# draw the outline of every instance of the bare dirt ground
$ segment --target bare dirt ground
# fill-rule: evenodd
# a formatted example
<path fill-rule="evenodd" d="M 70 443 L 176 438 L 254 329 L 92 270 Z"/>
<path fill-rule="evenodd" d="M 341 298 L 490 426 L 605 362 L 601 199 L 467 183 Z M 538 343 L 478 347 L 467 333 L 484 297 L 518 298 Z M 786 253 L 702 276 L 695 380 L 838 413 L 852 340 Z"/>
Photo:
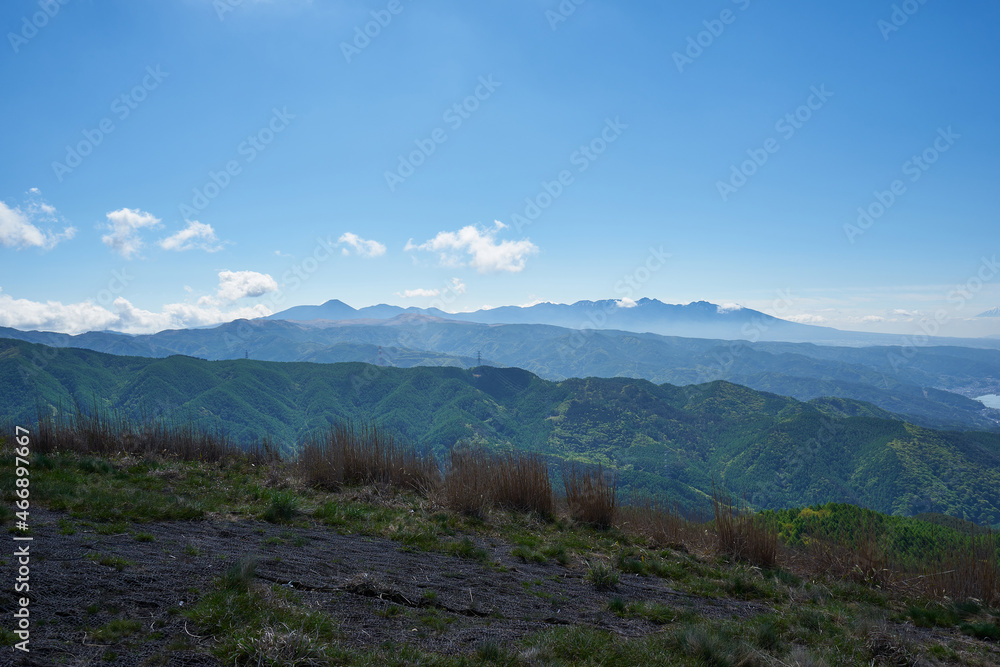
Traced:
<path fill-rule="evenodd" d="M 624 575 L 614 592 L 599 592 L 583 578 L 583 567 L 525 563 L 509 555 L 510 546 L 476 539 L 505 569 L 439 553 L 406 551 L 401 544 L 389 540 L 337 533 L 325 528 L 294 528 L 253 521 L 212 520 L 139 524 L 133 528 L 153 536 L 151 541 L 138 541 L 133 533 L 101 535 L 82 527 L 69 536 L 58 528 L 65 514 L 35 508 L 31 550 L 31 652 L 27 656 L 5 647 L 0 655 L 0 664 L 37 665 L 134 665 L 148 663 L 187 666 L 221 664 L 208 652 L 212 642 L 177 611 L 194 604 L 224 570 L 245 556 L 256 557 L 258 578 L 296 589 L 305 603 L 320 608 L 338 620 L 347 640 L 361 646 L 378 646 L 384 642 L 407 643 L 441 653 L 467 653 L 484 641 L 507 644 L 530 633 L 561 624 L 586 624 L 627 636 L 644 635 L 662 628 L 646 620 L 620 618 L 606 609 L 610 598 L 652 601 L 711 617 L 749 616 L 769 611 L 759 603 L 694 597 L 674 590 L 658 578 Z M 96 641 L 92 631 L 121 616 L 141 622 L 144 629 L 115 643 Z M 16 577 L 12 542 L 3 557 L 2 577 L 10 583 Z M 13 591 L 4 594 L 0 613 L 6 620 L 14 610 Z M 418 622 L 418 615 L 432 611 L 441 621 L 434 629 Z M 130 562 L 120 570 L 97 561 L 102 557 L 120 558 Z"/>

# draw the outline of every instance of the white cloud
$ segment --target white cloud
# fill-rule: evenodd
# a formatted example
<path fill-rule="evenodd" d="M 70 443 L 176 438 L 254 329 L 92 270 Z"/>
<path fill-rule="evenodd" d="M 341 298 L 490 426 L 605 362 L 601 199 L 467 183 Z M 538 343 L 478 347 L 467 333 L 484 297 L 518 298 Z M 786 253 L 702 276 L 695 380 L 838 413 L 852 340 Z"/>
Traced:
<path fill-rule="evenodd" d="M 416 288 L 416 289 L 405 290 L 401 292 L 397 292 L 397 295 L 403 298 L 417 298 L 438 296 L 441 290 L 435 289 Z"/>
<path fill-rule="evenodd" d="M 46 223 L 51 224 L 60 221 L 55 208 L 39 200 L 40 193 L 37 188 L 32 188 L 28 194 L 32 196 L 23 210 L 17 207 L 12 208 L 0 200 L 0 244 L 6 247 L 22 248 L 35 247 L 50 249 L 63 240 L 73 239 L 76 230 L 73 226 L 65 227 L 61 233 L 44 230 L 37 225 Z"/>
<path fill-rule="evenodd" d="M 137 308 L 121 296 L 114 300 L 111 310 L 88 300 L 79 303 L 65 304 L 56 301 L 36 302 L 25 299 L 16 299 L 0 292 L 0 325 L 26 330 L 54 331 L 73 334 L 92 330 L 113 330 L 128 333 L 151 333 L 162 330 L 210 325 L 242 318 L 250 319 L 270 315 L 271 311 L 264 304 L 228 309 L 215 305 L 195 305 L 184 303 L 165 304 L 159 313 Z"/>
<path fill-rule="evenodd" d="M 226 301 L 233 301 L 246 297 L 255 297 L 278 290 L 278 285 L 274 278 L 269 275 L 251 271 L 223 271 L 219 274 L 219 288 L 216 296 Z"/>
<path fill-rule="evenodd" d="M 859 318 L 858 322 L 865 323 L 877 323 L 885 321 L 885 318 L 880 316 L 874 315 L 867 315 Z"/>
<path fill-rule="evenodd" d="M 342 248 L 343 255 L 351 255 L 351 249 L 359 256 L 372 258 L 385 254 L 386 250 L 386 246 L 376 241 L 363 239 L 354 233 L 348 232 L 341 235 L 337 245 L 343 245 L 350 246 Z"/>
<path fill-rule="evenodd" d="M 500 272 L 519 272 L 524 269 L 527 256 L 538 252 L 538 248 L 526 238 L 516 241 L 509 240 L 497 241 L 497 233 L 507 227 L 503 222 L 495 221 L 493 229 L 472 225 L 466 226 L 455 232 L 440 232 L 432 239 L 418 245 L 411 240 L 404 246 L 406 251 L 420 250 L 437 252 L 441 266 L 472 266 L 481 273 Z"/>
<path fill-rule="evenodd" d="M 161 220 L 149 213 L 134 209 L 123 208 L 106 214 L 108 221 L 107 229 L 111 232 L 102 237 L 102 242 L 127 259 L 129 259 L 141 249 L 143 242 L 139 234 L 140 229 L 159 226 Z"/>
<path fill-rule="evenodd" d="M 214 230 L 211 225 L 197 221 L 188 221 L 188 226 L 172 235 L 158 241 L 158 245 L 165 250 L 183 251 L 198 249 L 208 252 L 215 252 L 223 248 L 223 244 L 219 243 Z"/>
<path fill-rule="evenodd" d="M 402 298 L 415 298 L 439 296 L 443 292 L 452 292 L 456 294 L 462 294 L 466 292 L 466 285 L 458 278 L 453 278 L 446 283 L 444 289 L 434 289 L 418 288 L 395 293 Z"/>
<path fill-rule="evenodd" d="M 632 308 L 637 306 L 637 302 L 629 297 L 624 297 L 616 302 L 619 308 Z"/>
<path fill-rule="evenodd" d="M 63 304 L 57 301 L 37 302 L 24 299 L 16 299 L 0 291 L 0 326 L 72 333 L 91 330 L 107 329 L 116 319 L 115 314 L 102 307 L 88 301 L 75 304 Z"/>
<path fill-rule="evenodd" d="M 742 310 L 743 306 L 739 304 L 735 303 L 726 303 L 721 305 L 717 306 L 717 312 L 721 314 L 724 313 Z"/>
<path fill-rule="evenodd" d="M 791 322 L 816 325 L 828 322 L 828 320 L 824 316 L 811 314 L 801 314 L 797 315 L 792 315 L 784 316 L 781 318 Z"/>

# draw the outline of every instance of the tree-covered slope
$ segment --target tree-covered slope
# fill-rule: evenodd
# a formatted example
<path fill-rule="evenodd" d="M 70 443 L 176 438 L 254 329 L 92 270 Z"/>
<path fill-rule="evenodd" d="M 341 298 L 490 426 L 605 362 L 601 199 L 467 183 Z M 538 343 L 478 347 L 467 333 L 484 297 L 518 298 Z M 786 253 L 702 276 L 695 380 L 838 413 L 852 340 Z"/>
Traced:
<path fill-rule="evenodd" d="M 896 514 L 939 512 L 979 521 L 1000 522 L 1000 435 L 975 432 L 939 432 L 890 419 L 873 406 L 841 399 L 803 402 L 721 381 L 683 387 L 627 378 L 587 378 L 550 382 L 522 369 L 483 367 L 469 370 L 452 367 L 391 368 L 358 363 L 327 364 L 262 362 L 250 360 L 210 361 L 178 356 L 162 359 L 114 356 L 78 349 L 59 349 L 0 338 L 0 402 L 3 416 L 22 422 L 33 420 L 38 406 L 46 411 L 96 407 L 222 429 L 238 438 L 267 437 L 290 448 L 302 437 L 343 419 L 373 420 L 419 444 L 443 452 L 460 438 L 542 452 L 554 460 L 600 463 L 619 471 L 622 489 L 660 490 L 688 503 L 703 501 L 714 480 L 761 508 L 832 502 L 849 502 Z"/>
<path fill-rule="evenodd" d="M 755 343 L 671 337 L 608 330 L 584 331 L 534 324 L 496 325 L 456 322 L 404 314 L 390 320 L 342 322 L 237 321 L 209 329 L 177 330 L 142 336 L 90 332 L 79 336 L 1 329 L 0 335 L 49 345 L 81 347 L 109 353 L 159 357 L 182 354 L 215 360 L 249 358 L 272 361 L 365 362 L 382 362 L 396 366 L 474 366 L 480 354 L 484 364 L 521 367 L 549 380 L 591 376 L 639 378 L 682 385 L 724 380 L 804 400 L 833 396 L 864 401 L 926 427 L 968 430 L 1000 430 L 1000 412 L 988 409 L 970 396 L 1000 391 L 1000 351 L 954 347 L 901 348 L 897 347 L 854 348 L 766 342 Z"/>

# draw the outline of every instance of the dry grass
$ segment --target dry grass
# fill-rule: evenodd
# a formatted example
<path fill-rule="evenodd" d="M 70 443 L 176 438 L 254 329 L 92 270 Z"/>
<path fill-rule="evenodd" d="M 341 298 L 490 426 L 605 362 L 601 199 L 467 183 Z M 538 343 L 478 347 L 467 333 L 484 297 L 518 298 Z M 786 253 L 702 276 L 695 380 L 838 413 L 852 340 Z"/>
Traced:
<path fill-rule="evenodd" d="M 632 494 L 629 504 L 618 507 L 615 524 L 624 531 L 645 537 L 652 546 L 686 547 L 697 541 L 703 531 L 686 518 L 679 504 L 660 500 L 647 494 Z"/>
<path fill-rule="evenodd" d="M 197 428 L 191 424 L 178 426 L 155 420 L 134 421 L 118 413 L 95 411 L 88 413 L 78 410 L 74 415 L 59 417 L 39 414 L 37 431 L 33 438 L 33 450 L 42 454 L 64 451 L 80 454 L 106 456 L 128 455 L 133 456 L 159 456 L 184 460 L 217 462 L 237 458 L 247 458 L 256 463 L 263 463 L 277 460 L 278 454 L 268 441 L 240 446 L 220 432 Z"/>
<path fill-rule="evenodd" d="M 573 464 L 569 469 L 563 471 L 563 478 L 569 515 L 574 520 L 589 524 L 595 527 L 604 529 L 612 526 L 615 522 L 617 507 L 617 474 L 607 475 L 600 465 L 597 469 L 583 470 Z"/>
<path fill-rule="evenodd" d="M 978 600 L 990 605 L 1000 605 L 1000 564 L 998 564 L 998 547 L 996 534 L 988 527 L 984 532 L 971 534 L 968 545 L 964 550 L 942 555 L 937 562 L 925 567 L 923 573 L 915 580 L 920 582 L 928 593 L 938 596 L 943 595 L 956 600 Z"/>
<path fill-rule="evenodd" d="M 729 555 L 738 560 L 744 561 L 760 567 L 773 567 L 777 561 L 778 532 L 759 517 L 734 504 L 731 498 L 713 486 L 713 505 L 718 551 Z"/>
<path fill-rule="evenodd" d="M 490 484 L 492 501 L 498 506 L 507 509 L 526 512 L 536 512 L 545 517 L 552 517 L 554 510 L 552 487 L 546 463 L 540 455 L 520 452 L 508 452 L 494 455 Z"/>
<path fill-rule="evenodd" d="M 517 511 L 536 512 L 545 517 L 551 517 L 554 511 L 553 496 L 547 466 L 539 455 L 520 452 L 494 453 L 478 447 L 456 447 L 451 452 L 451 461 L 445 481 L 446 506 L 456 511 L 482 517 L 490 506 L 494 506 Z"/>
<path fill-rule="evenodd" d="M 488 465 L 484 457 L 478 456 L 475 451 L 463 448 L 454 448 L 450 453 L 450 464 L 445 479 L 444 489 L 446 506 L 456 512 L 479 517 L 485 516 L 489 506 L 487 482 L 489 476 Z"/>
<path fill-rule="evenodd" d="M 344 485 L 384 484 L 399 489 L 408 489 L 426 493 L 440 485 L 440 472 L 433 454 L 421 454 L 411 447 L 401 444 L 376 426 L 366 425 L 358 428 L 348 423 L 342 423 L 330 429 L 323 437 L 312 439 L 301 448 L 297 461 L 300 473 L 308 485 L 319 488 L 337 489 Z"/>

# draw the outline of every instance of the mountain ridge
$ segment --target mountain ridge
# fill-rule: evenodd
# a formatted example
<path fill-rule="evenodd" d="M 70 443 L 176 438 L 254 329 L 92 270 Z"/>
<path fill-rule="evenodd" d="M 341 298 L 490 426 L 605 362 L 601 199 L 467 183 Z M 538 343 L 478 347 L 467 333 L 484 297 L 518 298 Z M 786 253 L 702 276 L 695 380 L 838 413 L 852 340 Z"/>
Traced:
<path fill-rule="evenodd" d="M 425 315 L 453 321 L 489 324 L 543 324 L 581 330 L 616 330 L 695 338 L 781 342 L 808 342 L 827 345 L 874 345 L 907 344 L 909 338 L 903 335 L 847 331 L 829 327 L 794 322 L 741 306 L 729 307 L 698 300 L 687 304 L 670 304 L 644 296 L 636 301 L 620 299 L 582 300 L 569 304 L 543 302 L 527 306 L 503 306 L 466 312 L 449 313 L 436 308 L 406 307 L 382 304 L 357 309 L 335 298 L 320 305 L 295 306 L 260 319 L 297 321 L 322 320 L 343 322 L 360 319 L 389 319 L 401 315 Z M 992 349 L 998 347 L 989 337 L 968 339 L 960 338 L 933 337 L 928 340 L 934 344 L 955 344 Z"/>
<path fill-rule="evenodd" d="M 378 347 L 383 347 L 382 362 L 390 365 L 469 366 L 479 357 L 493 365 L 522 367 L 549 380 L 591 376 L 645 378 L 655 382 L 689 384 L 721 379 L 804 400 L 832 396 L 867 401 L 917 424 L 934 428 L 1000 430 L 1000 416 L 973 398 L 988 393 L 1000 393 L 1000 351 L 953 347 L 927 347 L 908 357 L 904 348 L 825 347 L 806 343 L 749 342 L 673 337 L 605 329 L 581 331 L 550 325 L 468 323 L 442 320 L 426 315 L 408 314 L 387 320 L 328 321 L 240 320 L 213 328 L 166 331 L 147 335 L 61 334 L 0 329 L 0 335 L 58 347 L 77 346 L 113 354 L 158 357 L 181 354 L 214 360 L 249 358 L 270 361 L 359 361 L 379 364 Z"/>
<path fill-rule="evenodd" d="M 1000 434 L 936 431 L 888 418 L 870 405 L 844 399 L 804 402 L 722 381 L 682 386 L 629 378 L 573 378 L 553 383 L 523 369 L 482 366 L 470 370 L 451 367 L 391 368 L 358 363 L 281 363 L 239 359 L 213 362 L 182 356 L 163 358 L 124 357 L 71 348 L 52 348 L 3 338 L 0 342 L 0 400 L 8 419 L 31 422 L 37 409 L 73 411 L 75 406 L 171 419 L 248 438 L 268 437 L 287 446 L 304 436 L 343 420 L 371 421 L 441 455 L 458 441 L 469 440 L 537 452 L 556 462 L 601 464 L 620 473 L 623 491 L 644 490 L 665 494 L 693 506 L 705 502 L 714 478 L 761 508 L 843 501 L 901 515 L 932 511 L 994 524 L 1000 521 Z"/>

